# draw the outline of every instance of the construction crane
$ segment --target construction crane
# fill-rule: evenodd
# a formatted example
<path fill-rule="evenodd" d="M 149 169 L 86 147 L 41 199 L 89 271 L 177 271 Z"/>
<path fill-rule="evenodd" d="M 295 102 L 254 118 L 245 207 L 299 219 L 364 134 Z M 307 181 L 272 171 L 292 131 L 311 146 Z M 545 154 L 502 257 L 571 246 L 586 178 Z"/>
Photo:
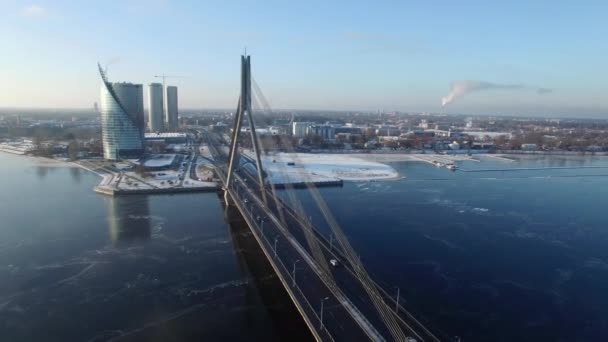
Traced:
<path fill-rule="evenodd" d="M 168 117 L 168 112 L 167 114 L 168 108 L 167 103 L 165 82 L 166 78 L 185 78 L 185 76 L 181 76 L 171 75 L 162 74 L 160 75 L 154 75 L 155 78 L 162 78 L 162 85 L 163 111 L 163 117 L 166 118 Z"/>

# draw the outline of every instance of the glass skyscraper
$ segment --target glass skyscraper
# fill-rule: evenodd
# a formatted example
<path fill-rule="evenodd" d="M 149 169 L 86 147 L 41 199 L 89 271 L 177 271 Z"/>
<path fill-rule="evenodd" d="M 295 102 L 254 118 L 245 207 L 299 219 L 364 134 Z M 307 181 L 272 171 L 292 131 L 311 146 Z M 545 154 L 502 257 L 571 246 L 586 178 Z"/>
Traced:
<path fill-rule="evenodd" d="M 116 160 L 131 158 L 138 158 L 142 156 L 145 148 L 144 141 L 144 118 L 143 95 L 143 87 L 141 84 L 123 83 L 113 83 L 109 82 L 102 68 L 100 67 L 100 72 L 102 79 L 102 83 L 100 98 L 100 107 L 102 131 L 103 151 L 105 159 Z"/>
<path fill-rule="evenodd" d="M 163 111 L 164 107 L 163 100 L 163 85 L 159 83 L 150 83 L 148 89 L 149 89 L 148 98 L 148 113 L 149 111 L 148 121 L 150 132 L 164 132 L 163 115 Z"/>
<path fill-rule="evenodd" d="M 170 130 L 175 130 L 178 126 L 178 103 L 177 86 L 166 86 L 167 111 L 166 112 L 167 116 L 165 120 L 167 124 L 167 128 Z"/>

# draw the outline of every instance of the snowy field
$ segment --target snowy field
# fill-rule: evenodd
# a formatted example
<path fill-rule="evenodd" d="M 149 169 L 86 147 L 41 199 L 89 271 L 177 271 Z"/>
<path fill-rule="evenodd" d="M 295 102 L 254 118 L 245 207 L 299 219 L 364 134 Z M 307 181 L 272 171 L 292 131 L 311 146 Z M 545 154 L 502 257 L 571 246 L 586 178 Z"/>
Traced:
<path fill-rule="evenodd" d="M 360 181 L 384 179 L 394 179 L 399 177 L 399 173 L 389 165 L 382 164 L 377 162 L 365 160 L 352 155 L 336 154 L 317 154 L 295 153 L 278 153 L 262 156 L 263 169 L 268 173 L 270 178 L 273 183 L 293 183 L 307 181 L 312 181 L 317 182 L 343 180 L 346 181 Z M 248 153 L 250 157 L 254 158 L 252 153 Z"/>
<path fill-rule="evenodd" d="M 295 183 L 307 181 L 319 182 L 340 180 L 347 181 L 361 181 L 393 179 L 401 177 L 397 171 L 386 163 L 397 162 L 425 162 L 431 164 L 435 161 L 445 164 L 457 164 L 461 162 L 479 162 L 479 159 L 464 155 L 449 155 L 430 153 L 359 153 L 355 154 L 313 153 L 275 153 L 262 156 L 263 169 L 269 174 L 269 178 L 274 184 Z M 252 151 L 244 151 L 247 155 L 253 159 L 254 155 Z"/>

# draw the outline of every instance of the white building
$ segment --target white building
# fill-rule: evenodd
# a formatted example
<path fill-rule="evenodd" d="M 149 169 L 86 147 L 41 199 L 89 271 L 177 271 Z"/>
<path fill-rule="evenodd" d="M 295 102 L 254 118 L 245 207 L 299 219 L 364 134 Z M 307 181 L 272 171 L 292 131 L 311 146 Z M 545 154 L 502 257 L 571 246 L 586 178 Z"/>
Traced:
<path fill-rule="evenodd" d="M 334 140 L 335 138 L 335 130 L 333 126 L 329 125 L 311 125 L 306 128 L 306 134 L 309 134 L 321 136 L 324 140 Z"/>
<path fill-rule="evenodd" d="M 167 108 L 166 116 L 165 120 L 166 124 L 168 130 L 175 130 L 178 126 L 178 103 L 177 86 L 167 86 L 166 90 Z"/>
<path fill-rule="evenodd" d="M 162 84 L 158 83 L 149 83 L 148 102 L 148 124 L 150 132 L 158 132 L 163 131 L 164 127 L 163 122 L 163 88 Z"/>
<path fill-rule="evenodd" d="M 306 135 L 307 131 L 307 128 L 313 124 L 309 122 L 293 122 L 292 127 L 292 135 L 296 137 L 302 138 Z"/>

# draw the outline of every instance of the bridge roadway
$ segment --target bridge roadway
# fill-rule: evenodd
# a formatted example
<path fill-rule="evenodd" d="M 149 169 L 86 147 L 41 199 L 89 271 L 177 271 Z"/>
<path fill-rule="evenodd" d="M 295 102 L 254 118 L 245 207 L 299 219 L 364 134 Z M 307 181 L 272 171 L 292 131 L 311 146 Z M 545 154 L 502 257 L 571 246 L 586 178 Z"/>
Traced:
<path fill-rule="evenodd" d="M 264 205 L 238 174 L 235 174 L 235 181 L 228 191 L 232 199 L 251 229 L 254 235 L 310 329 L 318 340 L 327 341 L 360 341 L 369 340 L 380 341 L 384 339 L 340 290 L 335 288 L 321 275 L 318 266 L 297 240 L 288 231 L 284 230 L 278 219 L 272 213 L 266 212 Z M 266 221 L 256 218 L 265 212 Z M 321 306 L 323 306 L 323 322 L 321 322 Z M 220 175 L 223 181 L 225 176 Z"/>

